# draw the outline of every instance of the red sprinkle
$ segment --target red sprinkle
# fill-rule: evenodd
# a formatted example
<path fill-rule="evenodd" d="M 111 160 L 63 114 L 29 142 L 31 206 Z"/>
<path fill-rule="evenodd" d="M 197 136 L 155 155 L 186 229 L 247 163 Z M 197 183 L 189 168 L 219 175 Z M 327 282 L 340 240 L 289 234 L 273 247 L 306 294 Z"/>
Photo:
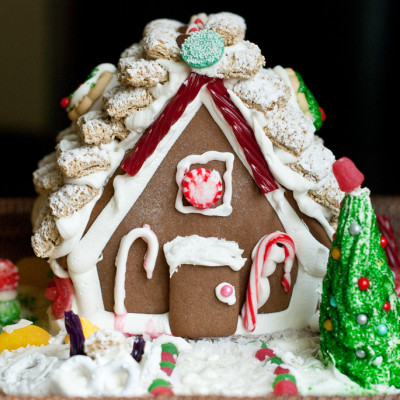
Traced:
<path fill-rule="evenodd" d="M 387 239 L 382 235 L 380 239 L 380 243 L 381 247 L 385 248 L 387 245 Z"/>
<path fill-rule="evenodd" d="M 383 308 L 386 312 L 390 311 L 390 309 L 391 307 L 389 302 L 387 301 L 386 301 L 383 306 Z"/>
<path fill-rule="evenodd" d="M 368 279 L 364 277 L 360 278 L 359 278 L 358 282 L 358 286 L 360 290 L 365 291 L 369 288 L 369 284 L 370 284 Z"/>
<path fill-rule="evenodd" d="M 321 119 L 323 123 L 326 119 L 326 115 L 322 107 L 319 107 L 319 111 L 321 112 Z"/>
<path fill-rule="evenodd" d="M 176 361 L 174 357 L 171 353 L 165 351 L 161 353 L 161 361 L 166 361 L 170 362 L 174 364 L 176 363 Z"/>
<path fill-rule="evenodd" d="M 160 369 L 165 372 L 168 376 L 172 376 L 171 375 L 173 371 L 173 369 L 169 367 L 161 367 Z"/>

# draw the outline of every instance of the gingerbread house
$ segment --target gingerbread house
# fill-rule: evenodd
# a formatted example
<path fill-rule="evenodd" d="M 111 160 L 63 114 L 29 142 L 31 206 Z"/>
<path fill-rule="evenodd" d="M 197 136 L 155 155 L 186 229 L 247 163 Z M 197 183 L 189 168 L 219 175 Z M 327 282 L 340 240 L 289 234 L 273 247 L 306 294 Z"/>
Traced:
<path fill-rule="evenodd" d="M 307 327 L 318 307 L 319 290 L 325 271 L 331 241 L 342 195 L 331 172 L 334 156 L 316 133 L 323 121 L 323 112 L 297 72 L 280 66 L 268 69 L 259 47 L 245 39 L 246 23 L 239 15 L 223 12 L 209 15 L 201 14 L 192 17 L 188 24 L 168 19 L 155 20 L 145 26 L 141 40 L 123 51 L 117 65 L 101 64 L 93 70 L 84 84 L 62 102 L 71 120 L 70 126 L 58 134 L 55 151 L 40 161 L 33 177 L 38 196 L 32 215 L 33 228 L 32 245 L 37 256 L 47 258 L 55 277 L 47 295 L 53 302 L 52 313 L 55 320 L 62 323 L 63 311 L 71 309 L 100 327 L 113 327 L 128 333 L 157 335 L 162 332 L 187 337 L 212 337 L 239 334 L 256 334 L 289 328 Z"/>

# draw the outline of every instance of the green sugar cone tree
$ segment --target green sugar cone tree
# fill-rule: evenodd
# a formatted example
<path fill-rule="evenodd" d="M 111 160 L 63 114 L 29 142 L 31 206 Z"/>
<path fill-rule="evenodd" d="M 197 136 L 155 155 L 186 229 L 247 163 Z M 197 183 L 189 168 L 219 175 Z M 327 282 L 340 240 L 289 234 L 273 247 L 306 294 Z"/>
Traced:
<path fill-rule="evenodd" d="M 365 388 L 370 388 L 378 384 L 400 387 L 400 304 L 395 289 L 394 278 L 387 261 L 384 247 L 386 242 L 379 230 L 375 213 L 371 203 L 369 189 L 360 187 L 364 177 L 349 159 L 343 158 L 334 163 L 333 170 L 340 187 L 346 193 L 342 202 L 337 231 L 334 237 L 327 267 L 327 273 L 324 279 L 320 313 L 321 353 L 325 361 L 334 363 L 337 369 Z"/>

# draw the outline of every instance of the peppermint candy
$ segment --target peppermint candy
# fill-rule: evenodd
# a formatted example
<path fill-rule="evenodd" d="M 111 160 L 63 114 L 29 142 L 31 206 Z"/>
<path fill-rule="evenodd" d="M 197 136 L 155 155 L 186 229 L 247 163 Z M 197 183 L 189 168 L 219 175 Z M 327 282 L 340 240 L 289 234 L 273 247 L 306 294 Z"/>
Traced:
<path fill-rule="evenodd" d="M 220 175 L 217 171 L 213 171 L 203 168 L 198 168 L 186 173 L 186 174 L 182 181 L 182 191 L 184 196 L 189 203 L 195 207 L 203 209 L 208 208 L 215 204 L 220 198 L 222 194 L 222 183 Z"/>

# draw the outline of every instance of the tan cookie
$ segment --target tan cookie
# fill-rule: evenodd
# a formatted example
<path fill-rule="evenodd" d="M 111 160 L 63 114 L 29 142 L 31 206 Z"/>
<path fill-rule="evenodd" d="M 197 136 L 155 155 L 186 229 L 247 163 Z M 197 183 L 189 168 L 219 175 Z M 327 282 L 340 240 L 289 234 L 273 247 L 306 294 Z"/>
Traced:
<path fill-rule="evenodd" d="M 111 118 L 103 111 L 90 111 L 83 115 L 78 119 L 77 123 L 82 141 L 86 144 L 93 145 L 97 145 L 110 143 L 116 137 L 121 140 L 125 139 L 130 133 L 126 128 L 122 121 Z"/>
<path fill-rule="evenodd" d="M 56 161 L 51 162 L 47 162 L 33 172 L 33 182 L 36 193 L 41 194 L 49 194 L 59 189 L 63 184 L 63 175 L 59 169 Z"/>
<path fill-rule="evenodd" d="M 311 120 L 304 115 L 299 109 L 295 108 L 288 104 L 286 107 L 266 113 L 266 124 L 263 128 L 267 135 L 274 144 L 297 157 L 301 155 L 304 150 L 312 143 L 315 128 Z"/>
<path fill-rule="evenodd" d="M 96 100 L 101 96 L 106 88 L 113 78 L 113 74 L 108 71 L 104 71 L 101 76 L 97 82 L 87 95 L 85 95 L 78 105 L 71 110 L 68 114 L 68 116 L 72 121 L 76 121 L 80 116 L 88 111 Z"/>
<path fill-rule="evenodd" d="M 329 208 L 335 215 L 339 215 L 340 209 L 340 205 L 344 197 L 344 193 L 340 189 L 336 180 L 332 172 L 330 174 L 331 176 L 325 185 L 320 189 L 316 191 L 311 191 L 307 194 L 318 203 Z"/>
<path fill-rule="evenodd" d="M 182 33 L 178 31 L 185 25 L 175 20 L 163 19 L 153 21 L 146 25 L 143 34 L 143 44 L 144 50 L 147 56 L 152 59 L 164 59 L 177 61 L 181 60 L 180 49 L 176 41 L 177 37 Z"/>
<path fill-rule="evenodd" d="M 118 119 L 124 118 L 147 106 L 154 101 L 153 96 L 144 88 L 135 88 L 127 86 L 118 86 L 106 92 L 103 97 L 104 106 L 103 107 L 109 116 Z"/>
<path fill-rule="evenodd" d="M 295 163 L 288 164 L 290 168 L 297 172 L 310 181 L 317 183 L 329 175 L 332 169 L 332 165 L 335 160 L 333 153 L 323 145 L 323 141 L 318 136 L 314 136 L 312 143 L 304 151 Z"/>
<path fill-rule="evenodd" d="M 136 87 L 145 87 L 147 88 L 156 86 L 159 83 L 165 83 L 168 79 L 168 71 L 164 68 L 155 60 L 148 60 L 142 59 L 138 60 L 132 57 L 122 58 L 119 60 L 118 67 L 119 74 L 118 79 L 121 84 Z"/>
<path fill-rule="evenodd" d="M 56 225 L 55 218 L 50 214 L 49 210 L 41 219 L 40 223 L 38 222 L 35 230 L 31 238 L 31 244 L 34 252 L 37 257 L 44 258 L 51 257 L 55 250 L 57 246 L 61 245 L 61 237 Z"/>
<path fill-rule="evenodd" d="M 226 46 L 231 46 L 236 44 L 244 40 L 246 29 L 246 24 L 244 19 L 240 16 L 232 13 L 226 12 L 220 12 L 222 13 L 213 14 L 209 15 L 208 19 L 206 23 L 206 28 L 214 31 L 220 35 L 223 39 Z"/>
<path fill-rule="evenodd" d="M 142 39 L 139 43 L 135 43 L 130 46 L 123 51 L 120 56 L 122 58 L 134 58 L 137 60 L 145 57 L 145 54 L 143 46 L 143 41 Z"/>
<path fill-rule="evenodd" d="M 78 211 L 100 194 L 100 189 L 93 188 L 86 185 L 78 185 L 66 184 L 58 191 L 50 195 L 49 200 L 49 206 L 54 217 L 58 219 L 71 215 Z"/>
<path fill-rule="evenodd" d="M 111 165 L 110 157 L 107 151 L 103 150 L 96 146 L 83 145 L 83 146 L 60 152 L 57 161 L 58 167 L 65 176 L 71 178 L 79 178 L 101 171 L 107 171 Z"/>
<path fill-rule="evenodd" d="M 265 113 L 274 109 L 286 106 L 290 96 L 290 89 L 276 73 L 271 69 L 261 69 L 255 76 L 249 79 L 241 80 L 234 86 L 233 90 L 236 95 L 251 108 L 259 111 Z"/>
<path fill-rule="evenodd" d="M 265 64 L 265 59 L 258 46 L 248 41 L 243 41 L 235 46 L 226 47 L 222 57 L 215 66 L 210 67 L 216 69 L 215 77 L 224 79 L 241 78 L 248 79 L 256 75 Z"/>

